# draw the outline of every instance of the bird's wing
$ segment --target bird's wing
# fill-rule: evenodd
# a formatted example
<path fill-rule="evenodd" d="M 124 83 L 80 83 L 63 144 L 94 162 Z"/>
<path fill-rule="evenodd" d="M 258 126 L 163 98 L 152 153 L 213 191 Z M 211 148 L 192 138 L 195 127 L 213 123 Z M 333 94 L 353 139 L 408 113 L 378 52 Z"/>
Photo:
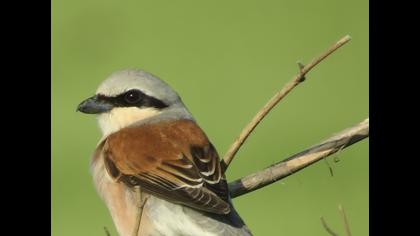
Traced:
<path fill-rule="evenodd" d="M 195 122 L 188 120 L 179 120 L 175 121 L 167 121 L 124 128 L 108 137 L 103 148 L 103 154 L 107 171 L 115 180 L 124 182 L 129 186 L 140 185 L 145 191 L 172 202 L 189 206 L 196 209 L 219 214 L 226 214 L 230 212 L 230 207 L 228 203 L 228 193 L 227 184 L 222 174 L 219 159 L 217 152 L 204 133 Z"/>

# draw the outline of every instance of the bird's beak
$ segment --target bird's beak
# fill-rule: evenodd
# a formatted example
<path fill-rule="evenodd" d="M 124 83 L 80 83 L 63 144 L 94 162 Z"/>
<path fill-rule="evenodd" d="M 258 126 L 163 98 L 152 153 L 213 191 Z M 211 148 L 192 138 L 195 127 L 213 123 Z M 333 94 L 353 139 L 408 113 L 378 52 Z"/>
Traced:
<path fill-rule="evenodd" d="M 88 114 L 97 114 L 109 111 L 113 108 L 113 105 L 105 100 L 106 99 L 102 99 L 96 95 L 94 96 L 89 98 L 85 100 L 78 105 L 77 110 L 78 111 Z"/>

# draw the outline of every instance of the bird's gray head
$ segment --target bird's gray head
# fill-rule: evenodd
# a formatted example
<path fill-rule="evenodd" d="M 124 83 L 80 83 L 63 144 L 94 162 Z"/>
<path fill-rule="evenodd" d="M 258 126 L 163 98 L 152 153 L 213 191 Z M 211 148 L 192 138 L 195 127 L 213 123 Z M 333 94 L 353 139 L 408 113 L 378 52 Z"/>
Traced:
<path fill-rule="evenodd" d="M 102 82 L 98 88 L 95 95 L 85 100 L 79 104 L 77 110 L 88 114 L 97 114 L 99 123 L 104 135 L 107 135 L 120 129 L 137 122 L 154 117 L 158 115 L 165 117 L 164 113 L 170 113 L 166 115 L 175 118 L 187 118 L 191 116 L 185 107 L 177 93 L 166 83 L 157 77 L 142 70 L 136 69 L 129 69 L 115 72 Z"/>

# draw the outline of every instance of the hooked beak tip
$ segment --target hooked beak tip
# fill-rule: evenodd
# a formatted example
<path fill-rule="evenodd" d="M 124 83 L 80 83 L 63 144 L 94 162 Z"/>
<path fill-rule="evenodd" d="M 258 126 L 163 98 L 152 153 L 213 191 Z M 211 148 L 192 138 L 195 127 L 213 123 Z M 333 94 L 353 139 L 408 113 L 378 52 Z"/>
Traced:
<path fill-rule="evenodd" d="M 78 106 L 76 110 L 76 112 L 79 111 L 83 113 L 90 114 L 97 114 L 101 113 L 106 112 L 112 109 L 112 104 L 107 102 L 106 100 L 99 99 L 98 96 L 95 95 L 95 96 L 89 98 L 81 102 Z"/>

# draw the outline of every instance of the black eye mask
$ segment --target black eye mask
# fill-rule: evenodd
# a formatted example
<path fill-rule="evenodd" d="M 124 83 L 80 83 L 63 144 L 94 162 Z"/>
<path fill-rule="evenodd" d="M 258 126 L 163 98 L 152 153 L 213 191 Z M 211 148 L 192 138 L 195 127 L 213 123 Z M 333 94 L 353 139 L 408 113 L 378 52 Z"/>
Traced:
<path fill-rule="evenodd" d="M 139 90 L 135 89 L 133 89 L 121 94 L 114 97 L 110 97 L 103 95 L 99 94 L 97 95 L 98 99 L 98 100 L 102 100 L 108 103 L 113 104 L 114 107 L 150 107 L 161 109 L 168 107 L 169 106 L 162 101 L 151 96 L 149 96 L 145 94 Z"/>

